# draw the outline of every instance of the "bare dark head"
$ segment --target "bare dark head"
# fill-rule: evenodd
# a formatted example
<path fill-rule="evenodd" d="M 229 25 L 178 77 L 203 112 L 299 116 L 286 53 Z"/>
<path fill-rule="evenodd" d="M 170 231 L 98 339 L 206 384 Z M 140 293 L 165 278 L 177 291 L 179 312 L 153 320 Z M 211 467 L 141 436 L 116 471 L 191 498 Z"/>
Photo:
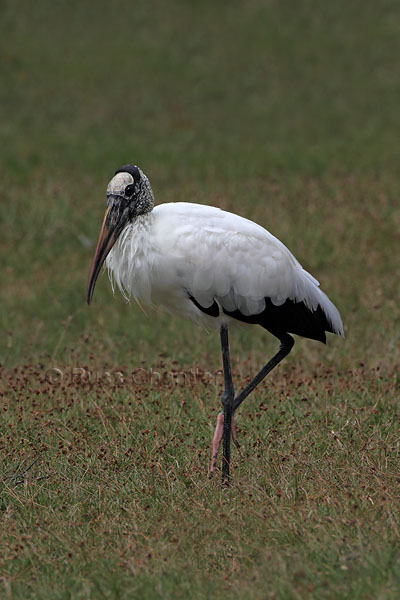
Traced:
<path fill-rule="evenodd" d="M 107 187 L 107 206 L 116 201 L 121 201 L 125 208 L 128 208 L 130 221 L 139 215 L 151 211 L 154 206 L 154 196 L 147 176 L 143 173 L 139 167 L 129 164 L 121 167 L 116 171 L 114 176 L 110 181 Z"/>

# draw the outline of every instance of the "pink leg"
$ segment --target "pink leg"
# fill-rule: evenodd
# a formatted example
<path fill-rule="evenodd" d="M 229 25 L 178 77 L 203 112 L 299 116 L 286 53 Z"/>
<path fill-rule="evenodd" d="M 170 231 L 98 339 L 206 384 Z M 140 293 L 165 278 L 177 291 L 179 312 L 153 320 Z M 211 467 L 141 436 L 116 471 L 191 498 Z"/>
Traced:
<path fill-rule="evenodd" d="M 212 455 L 210 469 L 209 474 L 210 480 L 213 476 L 217 463 L 217 458 L 221 440 L 223 435 L 224 414 L 220 412 L 217 416 L 216 426 L 212 442 Z M 231 429 L 232 439 L 236 447 L 240 449 L 240 444 L 238 443 L 236 435 L 236 431 L 234 422 L 234 418 L 232 417 Z"/>

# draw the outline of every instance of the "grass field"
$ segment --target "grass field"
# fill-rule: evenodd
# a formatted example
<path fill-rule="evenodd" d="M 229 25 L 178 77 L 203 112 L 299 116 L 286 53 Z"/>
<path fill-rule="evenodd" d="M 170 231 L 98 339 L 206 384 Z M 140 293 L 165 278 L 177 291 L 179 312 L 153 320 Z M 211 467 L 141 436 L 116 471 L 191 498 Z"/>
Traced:
<path fill-rule="evenodd" d="M 0 597 L 28 599 L 146 598 L 335 599 L 394 599 L 400 597 L 399 489 L 400 237 L 399 112 L 400 9 L 394 0 L 322 3 L 311 0 L 238 0 L 231 3 L 147 2 L 30 2 L 5 0 L 2 4 L 0 114 L 2 190 L 1 210 L 0 335 L 1 456 Z M 346 342 L 330 336 L 327 346 L 299 338 L 291 355 L 244 404 L 236 418 L 242 451 L 232 453 L 233 483 L 228 490 L 207 479 L 209 448 L 221 390 L 219 338 L 169 316 L 145 314 L 112 293 L 105 274 L 99 280 L 91 308 L 84 303 L 87 277 L 105 205 L 105 186 L 116 168 L 129 161 L 141 165 L 150 178 L 158 202 L 190 200 L 220 206 L 256 220 L 282 240 L 317 278 L 341 311 L 346 331 Z M 235 385 L 243 384 L 275 352 L 275 342 L 265 331 L 254 329 L 236 329 L 231 336 Z"/>

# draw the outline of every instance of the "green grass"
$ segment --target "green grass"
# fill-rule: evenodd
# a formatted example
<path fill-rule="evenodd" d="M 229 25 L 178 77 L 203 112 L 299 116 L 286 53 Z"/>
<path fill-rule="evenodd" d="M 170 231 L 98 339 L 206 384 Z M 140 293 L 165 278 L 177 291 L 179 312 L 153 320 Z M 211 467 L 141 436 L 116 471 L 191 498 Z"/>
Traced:
<path fill-rule="evenodd" d="M 400 11 L 395 1 L 336 3 L 253 0 L 229 4 L 174 2 L 44 2 L 4 1 L 1 26 L 0 151 L 2 168 L 0 305 L 1 439 L 0 598 L 105 598 L 392 599 L 400 594 L 399 501 L 399 266 L 400 188 L 398 143 L 400 79 L 398 71 Z M 149 176 L 158 202 L 188 200 L 216 205 L 254 219 L 283 240 L 339 307 L 345 324 L 346 342 L 330 337 L 327 347 L 300 338 L 291 355 L 244 404 L 237 419 L 242 449 L 233 453 L 233 484 L 227 491 L 207 479 L 209 445 L 221 389 L 218 337 L 166 315 L 147 315 L 111 292 L 106 276 L 100 277 L 91 309 L 84 304 L 87 277 L 104 208 L 105 187 L 115 168 L 127 162 L 140 164 Z M 253 328 L 233 331 L 232 348 L 235 385 L 243 384 L 275 350 L 275 341 L 264 332 Z"/>

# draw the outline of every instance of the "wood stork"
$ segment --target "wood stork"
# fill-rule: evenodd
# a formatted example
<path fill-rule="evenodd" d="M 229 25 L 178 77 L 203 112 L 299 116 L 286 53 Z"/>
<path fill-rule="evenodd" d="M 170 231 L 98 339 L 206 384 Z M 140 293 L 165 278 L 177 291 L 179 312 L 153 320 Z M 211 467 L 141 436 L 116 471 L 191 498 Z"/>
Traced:
<path fill-rule="evenodd" d="M 215 207 L 183 202 L 162 204 L 154 207 L 154 196 L 148 179 L 138 166 L 126 165 L 118 169 L 107 186 L 107 206 L 89 277 L 87 301 L 90 305 L 98 274 L 105 260 L 112 284 L 116 283 L 123 295 L 152 306 L 161 306 L 169 311 L 191 319 L 206 327 L 218 327 L 220 335 L 224 380 L 224 390 L 222 396 L 222 411 L 218 416 L 213 441 L 210 476 L 214 474 L 219 445 L 223 435 L 222 481 L 228 485 L 229 479 L 230 449 L 231 435 L 235 443 L 234 413 L 243 401 L 278 363 L 289 353 L 294 344 L 293 334 L 326 343 L 326 331 L 344 337 L 343 326 L 338 310 L 319 287 L 318 281 L 303 268 L 283 243 L 254 222 Z M 227 327 L 234 321 L 260 325 L 281 341 L 279 350 L 242 391 L 235 395 L 231 372 Z"/>

